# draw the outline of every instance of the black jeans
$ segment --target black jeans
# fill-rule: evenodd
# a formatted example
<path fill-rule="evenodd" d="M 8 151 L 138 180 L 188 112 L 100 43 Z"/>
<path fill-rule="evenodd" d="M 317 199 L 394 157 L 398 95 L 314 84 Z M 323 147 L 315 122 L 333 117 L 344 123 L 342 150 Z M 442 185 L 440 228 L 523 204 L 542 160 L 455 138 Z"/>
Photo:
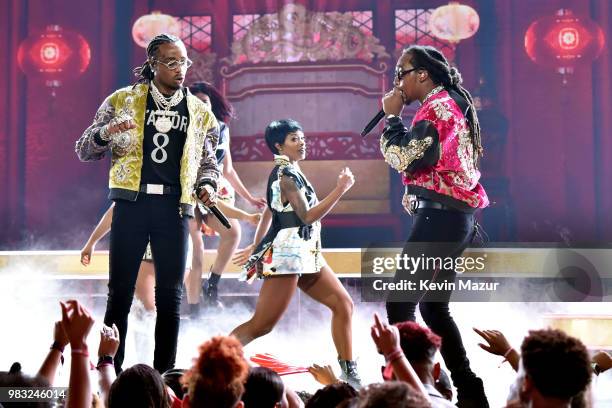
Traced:
<path fill-rule="evenodd" d="M 110 238 L 109 292 L 104 323 L 108 325 L 116 324 L 120 333 L 120 346 L 115 359 L 115 368 L 119 372 L 123 363 L 129 311 L 132 303 L 137 275 L 147 243 L 150 242 L 154 261 L 156 279 L 155 296 L 157 315 L 155 330 L 155 346 L 153 366 L 161 373 L 173 367 L 175 362 L 180 318 L 179 310 L 182 293 L 182 284 L 186 262 L 188 231 L 188 219 L 181 216 L 179 209 L 180 205 L 178 196 L 170 195 L 152 195 L 140 193 L 135 202 L 117 200 L 114 208 Z"/>
<path fill-rule="evenodd" d="M 409 295 L 403 294 L 401 299 L 389 297 L 386 306 L 389 323 L 396 323 L 406 321 L 415 321 L 417 304 L 423 319 L 432 331 L 442 338 L 441 353 L 448 368 L 451 372 L 452 379 L 459 392 L 459 396 L 480 394 L 479 387 L 474 385 L 476 377 L 470 368 L 459 330 L 449 311 L 449 299 L 453 291 L 444 287 L 435 291 L 421 290 L 411 291 Z M 454 259 L 459 257 L 472 240 L 476 232 L 476 225 L 473 214 L 454 211 L 431 209 L 421 209 L 414 215 L 412 229 L 402 253 L 412 257 Z M 432 282 L 455 282 L 456 272 L 451 268 L 435 267 L 431 263 L 429 268 L 420 268 L 415 271 L 397 269 L 394 279 L 395 283 L 404 280 L 415 282 L 417 290 L 422 279 Z"/>

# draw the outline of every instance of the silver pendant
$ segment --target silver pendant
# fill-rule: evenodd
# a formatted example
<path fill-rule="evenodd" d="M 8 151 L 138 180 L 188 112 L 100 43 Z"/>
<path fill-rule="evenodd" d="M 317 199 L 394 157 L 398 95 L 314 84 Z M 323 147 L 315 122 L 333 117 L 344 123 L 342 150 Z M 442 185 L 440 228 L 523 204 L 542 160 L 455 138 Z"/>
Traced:
<path fill-rule="evenodd" d="M 155 127 L 158 132 L 162 133 L 166 133 L 170 131 L 172 127 L 172 123 L 171 119 L 166 116 L 161 116 L 156 119 L 155 123 Z"/>

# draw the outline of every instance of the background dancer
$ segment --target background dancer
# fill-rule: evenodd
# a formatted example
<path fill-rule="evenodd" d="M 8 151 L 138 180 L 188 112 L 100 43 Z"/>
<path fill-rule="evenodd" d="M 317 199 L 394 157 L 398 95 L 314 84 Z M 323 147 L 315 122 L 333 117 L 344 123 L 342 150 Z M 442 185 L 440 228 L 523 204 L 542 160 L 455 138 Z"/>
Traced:
<path fill-rule="evenodd" d="M 286 310 L 297 287 L 318 302 L 328 307 L 332 313 L 332 337 L 337 350 L 343 378 L 354 385 L 359 385 L 360 381 L 352 352 L 352 319 L 353 303 L 348 293 L 324 259 L 321 252 L 320 221 L 354 184 L 354 177 L 348 168 L 343 169 L 338 177 L 337 185 L 320 203 L 312 186 L 301 171 L 298 162 L 306 158 L 306 144 L 301 125 L 292 119 L 273 121 L 265 130 L 266 144 L 275 156 L 275 166 L 268 179 L 267 194 L 267 205 L 255 235 L 254 243 L 238 254 L 236 262 L 243 264 L 248 260 L 244 268 L 248 281 L 258 277 L 264 279 L 253 316 L 246 322 L 235 328 L 232 332 L 244 345 L 270 332 Z"/>
<path fill-rule="evenodd" d="M 231 229 L 227 229 L 214 217 L 207 213 L 203 214 L 196 211 L 197 228 L 191 232 L 194 243 L 194 252 L 193 267 L 188 275 L 187 296 L 191 314 L 195 315 L 199 314 L 199 302 L 202 267 L 203 244 L 199 229 L 204 222 L 207 234 L 218 233 L 220 237 L 215 260 L 211 268 L 206 282 L 202 288 L 205 304 L 212 307 L 222 306 L 218 299 L 218 288 L 220 279 L 240 241 L 241 235 L 241 228 L 237 219 L 230 219 Z M 235 198 L 234 190 L 253 206 L 262 209 L 267 201 L 261 197 L 254 197 L 244 185 L 233 165 L 230 147 L 230 136 L 228 122 L 233 116 L 233 107 L 221 93 L 209 83 L 203 82 L 196 82 L 189 87 L 191 92 L 205 103 L 212 111 L 219 122 L 220 128 L 219 140 L 216 152 L 217 163 L 221 174 L 218 183 L 218 205 L 234 206 Z M 249 214 L 249 221 L 254 222 L 253 214 Z"/>
<path fill-rule="evenodd" d="M 100 160 L 110 149 L 113 157 L 109 178 L 110 198 L 115 201 L 110 240 L 109 291 L 104 323 L 109 326 L 116 324 L 119 329 L 121 345 L 115 359 L 115 369 L 120 372 L 123 360 L 129 310 L 132 302 L 137 274 L 146 245 L 150 240 L 156 272 L 155 300 L 157 311 L 155 338 L 154 367 L 161 373 L 174 366 L 179 326 L 179 311 L 187 247 L 188 217 L 192 216 L 195 203 L 194 188 L 206 206 L 214 205 L 218 174 L 214 153 L 218 138 L 218 124 L 209 109 L 182 86 L 186 71 L 191 64 L 184 45 L 177 37 L 163 34 L 152 39 L 147 48 L 147 61 L 135 70 L 140 80 L 136 85 L 118 90 L 106 99 L 98 110 L 93 123 L 76 143 L 76 151 L 82 161 Z"/>
<path fill-rule="evenodd" d="M 155 283 L 155 271 L 150 244 L 148 244 L 140 266 L 135 286 L 135 297 L 142 302 L 144 309 L 148 312 L 155 312 L 155 297 L 154 293 Z M 188 299 L 190 293 L 196 292 L 194 296 L 197 300 L 200 290 L 200 279 L 191 286 L 189 278 L 196 274 L 192 272 L 195 261 L 195 250 L 199 249 L 199 270 L 201 275 L 203 256 L 203 243 L 200 228 L 195 218 L 190 218 L 188 223 L 191 239 L 188 243 L 188 250 L 186 260 L 186 271 L 185 282 Z M 80 253 L 80 261 L 85 267 L 90 264 L 97 243 L 110 231 L 114 206 L 114 202 L 104 214 L 94 229 Z M 257 213 L 247 213 L 228 204 L 219 201 L 216 206 L 230 219 L 236 219 L 247 222 L 257 226 L 261 215 Z M 200 214 L 199 209 L 195 209 L 196 217 Z"/>
<path fill-rule="evenodd" d="M 451 67 L 441 52 L 430 46 L 412 46 L 404 51 L 397 63 L 393 90 L 385 95 L 382 101 L 387 125 L 381 138 L 381 149 L 389 165 L 401 173 L 407 190 L 402 203 L 413 216 L 413 225 L 403 252 L 410 257 L 414 242 L 421 242 L 417 256 L 458 258 L 477 232 L 474 211 L 487 206 L 489 202 L 483 187 L 478 183 L 480 176 L 476 161 L 482 154 L 479 123 L 471 96 L 467 90 L 461 86 L 462 80 L 458 71 Z M 386 306 L 389 322 L 394 323 L 410 320 L 414 321 L 417 303 L 424 320 L 431 329 L 442 338 L 441 352 L 458 392 L 459 407 L 488 407 L 481 379 L 471 371 L 459 331 L 449 311 L 450 290 L 397 295 L 389 296 Z M 399 269 L 395 276 L 395 281 L 428 279 L 439 282 L 454 282 L 457 273 L 452 269 L 407 271 Z M 403 106 L 418 100 L 421 104 L 412 121 L 410 129 L 405 127 L 400 116 Z"/>

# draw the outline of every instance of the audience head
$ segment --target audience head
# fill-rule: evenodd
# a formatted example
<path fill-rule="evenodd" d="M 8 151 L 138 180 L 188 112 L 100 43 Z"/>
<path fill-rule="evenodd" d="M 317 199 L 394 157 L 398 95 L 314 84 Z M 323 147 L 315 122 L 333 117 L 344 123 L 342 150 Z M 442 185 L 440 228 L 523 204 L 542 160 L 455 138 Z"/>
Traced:
<path fill-rule="evenodd" d="M 308 401 L 305 406 L 305 408 L 316 408 L 335 407 L 344 401 L 349 400 L 357 396 L 357 392 L 350 384 L 343 382 L 340 382 L 328 385 L 323 388 L 318 390 Z"/>
<path fill-rule="evenodd" d="M 427 399 L 420 394 L 412 387 L 405 382 L 395 381 L 389 381 L 384 383 L 372 384 L 367 387 L 362 389 L 359 394 L 359 402 L 355 406 L 359 408 L 384 408 L 388 407 L 401 408 L 430 408 L 431 406 Z"/>
<path fill-rule="evenodd" d="M 441 345 L 441 338 L 426 327 L 422 326 L 415 322 L 408 321 L 396 324 L 399 331 L 400 341 L 400 346 L 406 357 L 417 373 L 421 381 L 434 383 L 438 378 L 440 374 L 440 367 L 439 363 L 434 363 L 435 355 Z"/>
<path fill-rule="evenodd" d="M 441 369 L 439 373 L 439 376 L 436 381 L 434 385 L 438 392 L 444 396 L 447 400 L 452 401 L 453 397 L 453 390 L 451 381 L 446 371 Z"/>
<path fill-rule="evenodd" d="M 181 381 L 187 370 L 181 369 L 171 369 L 163 373 L 162 377 L 165 384 L 169 388 L 173 391 L 177 398 L 183 399 L 186 389 L 185 385 Z"/>
<path fill-rule="evenodd" d="M 547 329 L 530 331 L 521 346 L 521 360 L 516 385 L 517 396 L 524 402 L 529 402 L 534 400 L 547 401 L 569 401 L 587 387 L 590 382 L 592 373 L 587 349 L 581 341 L 559 330 Z"/>
<path fill-rule="evenodd" d="M 109 408 L 129 407 L 144 408 L 170 408 L 170 398 L 163 380 L 161 376 L 155 369 L 144 364 L 136 364 L 122 372 L 116 379 L 111 386 L 108 397 L 108 404 Z"/>
<path fill-rule="evenodd" d="M 280 408 L 282 399 L 284 394 L 284 385 L 281 378 L 277 373 L 270 369 L 265 367 L 252 367 L 249 372 L 245 385 L 245 390 L 242 399 L 246 408 Z"/>
<path fill-rule="evenodd" d="M 49 387 L 50 385 L 46 379 L 40 376 L 33 377 L 25 375 L 21 372 L 21 365 L 18 363 L 13 363 L 9 371 L 7 372 L 0 372 L 0 387 L 8 387 L 12 388 L 21 387 Z M 18 401 L 16 402 L 4 402 L 0 403 L 0 407 L 11 408 L 9 407 L 24 408 L 34 407 L 39 408 L 52 406 L 51 402 L 26 402 Z"/>
<path fill-rule="evenodd" d="M 188 395 L 190 408 L 204 407 L 213 408 L 227 408 L 242 407 L 241 397 L 244 391 L 244 383 L 247 377 L 249 366 L 243 355 L 242 345 L 234 336 L 216 336 L 202 344 L 199 348 L 199 355 L 194 361 L 194 365 L 186 374 L 186 381 L 188 385 Z"/>

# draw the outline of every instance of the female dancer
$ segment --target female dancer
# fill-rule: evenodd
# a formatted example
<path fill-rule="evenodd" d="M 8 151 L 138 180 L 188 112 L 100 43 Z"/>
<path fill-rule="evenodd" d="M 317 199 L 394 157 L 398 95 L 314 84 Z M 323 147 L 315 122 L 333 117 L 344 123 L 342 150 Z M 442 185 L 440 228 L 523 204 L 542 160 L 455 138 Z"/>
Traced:
<path fill-rule="evenodd" d="M 270 332 L 284 313 L 297 287 L 315 300 L 330 308 L 332 313 L 332 335 L 342 372 L 342 377 L 354 385 L 359 385 L 360 381 L 352 354 L 352 318 L 353 304 L 351 298 L 321 254 L 320 221 L 354 184 L 354 178 L 348 167 L 341 171 L 336 186 L 329 195 L 319 202 L 312 186 L 300 170 L 299 161 L 304 160 L 306 155 L 305 138 L 300 123 L 287 119 L 271 122 L 265 130 L 266 144 L 275 156 L 275 166 L 268 179 L 267 194 L 267 206 L 257 229 L 253 244 L 238 254 L 236 261 L 242 264 L 248 259 L 244 268 L 246 279 L 251 280 L 257 277 L 264 279 L 254 313 L 251 319 L 235 328 L 232 333 L 245 345 L 253 340 Z"/>
<path fill-rule="evenodd" d="M 229 129 L 226 123 L 233 117 L 233 108 L 221 93 L 210 84 L 205 82 L 196 82 L 189 87 L 191 92 L 209 106 L 220 124 L 220 134 L 216 154 L 218 165 L 221 175 L 218 181 L 218 199 L 228 205 L 234 206 L 234 190 L 254 207 L 261 208 L 265 207 L 265 199 L 254 197 L 244 185 L 232 164 Z M 205 231 L 209 234 L 216 232 L 220 235 L 220 239 L 217 251 L 217 255 L 203 288 L 204 300 L 209 306 L 222 306 L 218 299 L 218 287 L 220 279 L 240 241 L 241 229 L 238 221 L 230 219 L 231 229 L 225 228 L 215 217 L 196 212 L 197 231 L 205 224 Z M 199 242 L 195 241 L 193 264 L 187 278 L 188 284 L 187 297 L 192 314 L 197 315 L 199 310 L 199 301 L 202 266 L 203 243 L 200 235 Z"/>
<path fill-rule="evenodd" d="M 431 258 L 458 259 L 477 231 L 474 215 L 475 210 L 486 207 L 489 202 L 483 187 L 479 183 L 480 173 L 477 167 L 477 157 L 482 154 L 479 124 L 472 98 L 468 91 L 461 86 L 461 76 L 437 49 L 427 46 L 412 46 L 404 51 L 397 63 L 393 90 L 384 96 L 382 101 L 387 125 L 381 138 L 381 149 L 388 164 L 402 174 L 406 192 L 402 203 L 415 218 L 403 254 Z M 472 372 L 458 329 L 449 311 L 450 285 L 442 285 L 446 290 L 412 292 L 408 294 L 395 293 L 387 298 L 387 313 L 390 324 L 414 319 L 417 304 L 425 323 L 443 339 L 441 352 L 458 392 L 459 407 L 488 407 L 481 379 Z M 422 268 L 416 271 L 397 269 L 395 281 L 427 279 L 432 282 L 454 282 L 456 275 L 454 268 L 448 268 L 445 260 L 443 268 L 433 269 Z M 421 102 L 409 130 L 405 127 L 400 116 L 403 107 L 414 101 Z"/>

